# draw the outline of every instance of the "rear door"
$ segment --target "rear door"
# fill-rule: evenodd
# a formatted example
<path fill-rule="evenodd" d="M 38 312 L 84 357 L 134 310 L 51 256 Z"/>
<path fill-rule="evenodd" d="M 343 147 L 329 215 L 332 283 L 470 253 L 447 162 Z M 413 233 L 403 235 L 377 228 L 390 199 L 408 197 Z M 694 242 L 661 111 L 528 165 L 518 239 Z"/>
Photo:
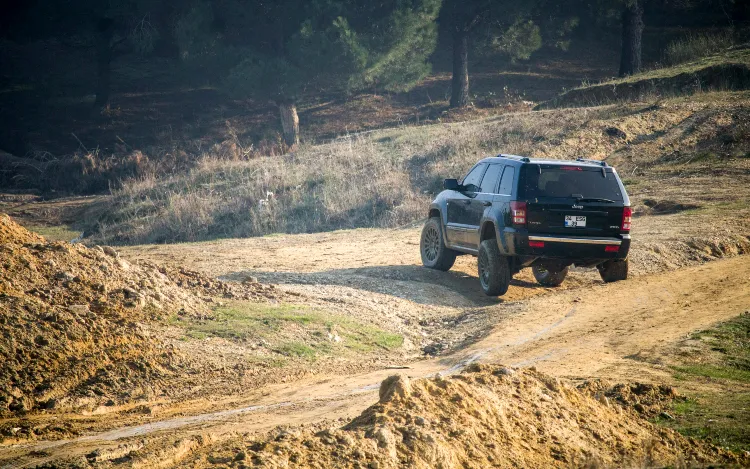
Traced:
<path fill-rule="evenodd" d="M 478 249 L 480 234 L 480 224 L 486 211 L 492 207 L 495 197 L 504 165 L 500 164 L 490 164 L 485 172 L 478 191 L 468 195 L 472 197 L 467 209 L 467 223 L 471 226 L 472 230 L 466 232 L 466 237 L 467 247 L 477 250 Z"/>
<path fill-rule="evenodd" d="M 447 201 L 447 215 L 446 234 L 450 245 L 464 247 L 469 246 L 469 232 L 474 229 L 471 223 L 472 218 L 470 214 L 471 203 L 477 191 L 453 191 Z M 472 168 L 463 179 L 461 182 L 462 186 L 474 186 L 479 188 L 485 171 L 488 165 L 485 163 L 480 163 Z"/>
<path fill-rule="evenodd" d="M 524 165 L 519 192 L 520 197 L 527 200 L 527 226 L 530 233 L 558 234 L 576 236 L 609 237 L 619 235 L 625 197 L 615 174 L 611 168 L 585 166 L 541 165 Z"/>

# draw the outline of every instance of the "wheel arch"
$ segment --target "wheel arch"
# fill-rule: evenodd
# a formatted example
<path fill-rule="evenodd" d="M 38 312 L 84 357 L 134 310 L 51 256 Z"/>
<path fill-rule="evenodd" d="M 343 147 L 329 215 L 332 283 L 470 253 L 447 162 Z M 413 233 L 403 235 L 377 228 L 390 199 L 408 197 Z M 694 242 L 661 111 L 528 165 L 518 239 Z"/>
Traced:
<path fill-rule="evenodd" d="M 494 222 L 488 220 L 483 223 L 481 228 L 480 235 L 480 243 L 487 239 L 496 239 L 496 230 Z"/>

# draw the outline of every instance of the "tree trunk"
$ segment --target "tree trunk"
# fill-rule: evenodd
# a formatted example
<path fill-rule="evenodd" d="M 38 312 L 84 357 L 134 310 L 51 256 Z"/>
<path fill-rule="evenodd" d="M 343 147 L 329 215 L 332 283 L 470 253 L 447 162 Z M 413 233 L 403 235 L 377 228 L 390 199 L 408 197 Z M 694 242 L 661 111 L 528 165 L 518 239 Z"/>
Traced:
<path fill-rule="evenodd" d="M 95 107 L 99 108 L 105 108 L 109 101 L 112 52 L 111 42 L 113 35 L 114 23 L 111 18 L 100 18 L 97 26 L 98 32 L 97 55 L 97 80 Z"/>
<path fill-rule="evenodd" d="M 293 147 L 299 144 L 299 120 L 296 108 L 296 104 L 293 102 L 287 102 L 279 104 L 279 108 L 283 132 L 284 141 L 288 146 Z"/>
<path fill-rule="evenodd" d="M 457 108 L 466 107 L 469 103 L 469 87 L 468 64 L 468 33 L 460 30 L 453 33 L 453 57 L 452 80 L 452 87 L 450 103 L 450 108 Z"/>
<path fill-rule="evenodd" d="M 640 72 L 642 64 L 642 35 L 644 27 L 643 16 L 644 11 L 643 4 L 643 0 L 628 0 L 622 12 L 622 31 L 621 60 L 619 74 L 621 77 L 634 74 Z"/>

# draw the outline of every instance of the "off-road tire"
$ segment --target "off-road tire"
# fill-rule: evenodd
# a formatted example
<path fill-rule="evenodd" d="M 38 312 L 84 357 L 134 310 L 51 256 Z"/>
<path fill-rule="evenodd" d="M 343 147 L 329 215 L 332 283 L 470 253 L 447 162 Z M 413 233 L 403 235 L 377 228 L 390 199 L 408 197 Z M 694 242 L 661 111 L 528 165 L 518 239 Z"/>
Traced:
<path fill-rule="evenodd" d="M 603 281 L 607 283 L 624 280 L 626 280 L 628 275 L 628 270 L 629 262 L 627 258 L 623 260 L 609 260 L 597 266 L 597 268 Z"/>
<path fill-rule="evenodd" d="M 425 224 L 423 228 L 420 240 L 420 252 L 423 265 L 428 268 L 444 271 L 448 271 L 453 265 L 457 256 L 457 252 L 446 247 L 442 233 L 440 219 L 437 217 L 431 217 Z"/>
<path fill-rule="evenodd" d="M 511 276 L 507 257 L 501 255 L 495 239 L 489 239 L 481 242 L 479 249 L 477 260 L 478 268 L 478 274 L 482 290 L 488 296 L 499 296 L 503 295 L 507 292 L 510 282 Z"/>
<path fill-rule="evenodd" d="M 550 270 L 542 266 L 534 265 L 532 268 L 533 275 L 539 284 L 548 287 L 556 287 L 562 284 L 566 277 L 569 271 L 569 265 L 559 271 Z"/>

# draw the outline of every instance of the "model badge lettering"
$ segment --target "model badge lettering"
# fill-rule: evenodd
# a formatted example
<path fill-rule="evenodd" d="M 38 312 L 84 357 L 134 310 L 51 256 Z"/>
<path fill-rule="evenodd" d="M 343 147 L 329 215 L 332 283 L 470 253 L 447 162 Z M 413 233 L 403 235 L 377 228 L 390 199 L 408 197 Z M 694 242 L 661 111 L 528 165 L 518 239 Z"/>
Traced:
<path fill-rule="evenodd" d="M 577 209 L 583 209 L 584 207 L 580 205 L 573 205 L 572 208 Z"/>

